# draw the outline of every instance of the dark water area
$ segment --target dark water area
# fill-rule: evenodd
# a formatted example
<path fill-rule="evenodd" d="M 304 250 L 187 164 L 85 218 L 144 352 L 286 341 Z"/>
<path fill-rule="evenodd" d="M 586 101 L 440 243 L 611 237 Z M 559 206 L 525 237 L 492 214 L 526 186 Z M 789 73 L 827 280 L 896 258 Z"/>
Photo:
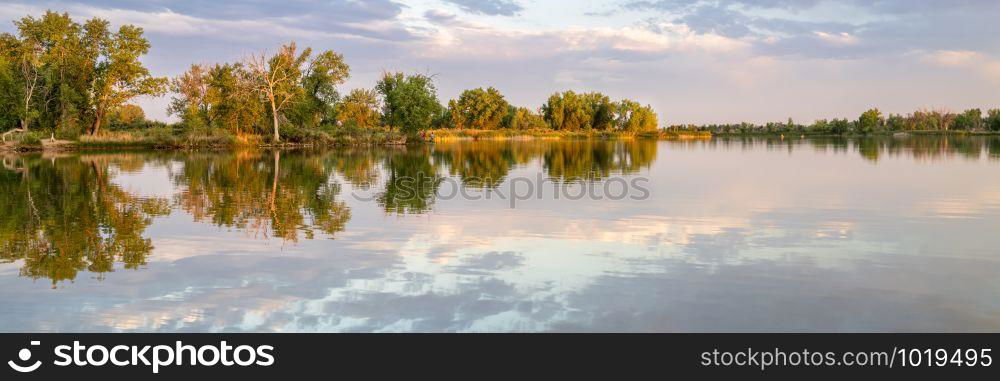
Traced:
<path fill-rule="evenodd" d="M 0 190 L 0 331 L 187 331 L 320 332 L 703 331 L 998 331 L 1000 318 L 1000 137 L 913 136 L 859 139 L 722 138 L 686 141 L 622 140 L 554 140 L 454 141 L 425 146 L 317 150 L 188 152 L 178 151 L 44 153 L 2 156 Z"/>

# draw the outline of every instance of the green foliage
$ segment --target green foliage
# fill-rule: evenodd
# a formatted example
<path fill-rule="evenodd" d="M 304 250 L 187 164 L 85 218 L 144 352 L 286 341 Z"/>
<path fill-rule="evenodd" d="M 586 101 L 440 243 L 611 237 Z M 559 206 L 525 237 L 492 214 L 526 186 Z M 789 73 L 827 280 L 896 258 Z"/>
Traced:
<path fill-rule="evenodd" d="M 850 122 L 846 119 L 832 119 L 829 124 L 829 133 L 836 135 L 844 134 L 850 131 L 852 126 Z"/>
<path fill-rule="evenodd" d="M 961 114 L 958 114 L 954 119 L 954 128 L 960 130 L 979 130 L 983 125 L 982 111 L 979 108 L 967 110 Z"/>
<path fill-rule="evenodd" d="M 650 106 L 643 107 L 637 102 L 626 99 L 619 102 L 612 102 L 609 97 L 600 93 L 575 94 L 572 90 L 552 95 L 542 107 L 542 112 L 544 119 L 552 129 L 570 131 L 585 130 L 638 132 L 655 130 L 658 126 L 658 118 Z"/>
<path fill-rule="evenodd" d="M 620 131 L 637 132 L 651 131 L 658 128 L 658 119 L 656 114 L 649 105 L 643 106 L 637 102 L 625 99 L 617 103 L 615 112 L 616 114 L 615 128 Z"/>
<path fill-rule="evenodd" d="M 984 122 L 987 128 L 991 131 L 1000 131 L 1000 109 L 990 109 Z"/>
<path fill-rule="evenodd" d="M 584 103 L 584 99 L 571 90 L 566 92 L 553 94 L 542 107 L 543 117 L 552 129 L 559 130 L 577 130 L 590 128 L 593 109 Z"/>
<path fill-rule="evenodd" d="M 875 107 L 864 112 L 860 117 L 857 123 L 859 132 L 864 133 L 871 133 L 881 129 L 884 123 L 884 119 L 880 111 Z"/>
<path fill-rule="evenodd" d="M 538 130 L 547 129 L 548 125 L 542 116 L 535 112 L 523 107 L 508 106 L 508 111 L 503 120 L 502 127 L 506 129 L 517 130 Z"/>
<path fill-rule="evenodd" d="M 337 117 L 342 126 L 350 128 L 372 128 L 380 125 L 379 103 L 378 94 L 375 90 L 365 89 L 354 89 L 338 104 Z"/>
<path fill-rule="evenodd" d="M 30 131 L 20 135 L 18 142 L 19 145 L 24 146 L 42 146 L 42 139 L 45 139 L 46 137 L 40 133 L 36 131 Z"/>
<path fill-rule="evenodd" d="M 301 80 L 302 98 L 296 102 L 291 112 L 290 119 L 294 124 L 308 128 L 313 128 L 326 124 L 333 124 L 336 120 L 336 105 L 340 97 L 336 87 L 346 81 L 349 76 L 350 67 L 344 62 L 343 56 L 332 51 L 325 51 L 310 60 Z"/>
<path fill-rule="evenodd" d="M 448 112 L 452 128 L 481 129 L 496 129 L 501 127 L 505 116 L 507 116 L 509 104 L 496 88 L 490 87 L 486 89 L 481 88 L 463 91 L 458 100 L 449 100 Z"/>
<path fill-rule="evenodd" d="M 431 128 L 434 121 L 441 112 L 442 107 L 438 101 L 436 90 L 431 77 L 419 74 L 407 75 L 400 73 L 390 73 L 386 72 L 377 84 L 376 89 L 382 97 L 383 103 L 382 121 L 388 126 L 409 134 Z"/>
<path fill-rule="evenodd" d="M 139 129 L 147 126 L 147 123 L 143 109 L 136 105 L 130 104 L 126 104 L 118 107 L 111 113 L 108 119 L 108 125 L 110 130 L 122 130 Z"/>
<path fill-rule="evenodd" d="M 205 97 L 207 120 L 212 128 L 225 130 L 237 136 L 262 131 L 263 119 L 266 112 L 264 104 L 256 89 L 256 85 L 251 79 L 241 63 L 231 64 L 215 64 L 207 71 L 207 89 Z"/>
<path fill-rule="evenodd" d="M 91 133 L 95 134 L 100 132 L 101 123 L 108 113 L 123 104 L 141 95 L 159 96 L 166 91 L 167 79 L 152 77 L 139 58 L 149 52 L 150 43 L 144 38 L 142 29 L 131 25 L 123 25 L 117 32 L 101 41 L 101 56 L 98 60 L 92 89 L 95 120 Z"/>
<path fill-rule="evenodd" d="M 174 95 L 167 110 L 168 114 L 179 116 L 185 125 L 192 128 L 211 126 L 211 115 L 209 111 L 210 72 L 203 65 L 193 64 L 188 70 L 170 81 L 170 90 Z"/>

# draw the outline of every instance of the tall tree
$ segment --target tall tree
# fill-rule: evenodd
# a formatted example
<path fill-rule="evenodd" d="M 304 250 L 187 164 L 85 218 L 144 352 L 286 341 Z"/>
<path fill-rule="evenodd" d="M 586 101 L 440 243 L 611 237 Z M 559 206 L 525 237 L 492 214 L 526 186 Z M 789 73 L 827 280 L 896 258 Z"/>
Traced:
<path fill-rule="evenodd" d="M 208 95 L 209 91 L 209 72 L 203 65 L 193 64 L 187 71 L 171 80 L 170 91 L 175 94 L 167 110 L 168 114 L 180 116 L 184 123 L 190 127 L 209 127 L 211 123 L 211 115 L 209 111 Z"/>
<path fill-rule="evenodd" d="M 615 126 L 616 130 L 634 132 L 655 130 L 658 126 L 657 114 L 653 111 L 651 106 L 643 106 L 637 102 L 625 99 L 615 104 Z"/>
<path fill-rule="evenodd" d="M 310 59 L 301 80 L 303 98 L 301 102 L 297 102 L 295 112 L 299 125 L 313 127 L 332 122 L 336 119 L 336 105 L 340 96 L 335 86 L 345 82 L 349 77 L 350 68 L 344 61 L 343 56 L 333 51 L 328 50 Z"/>
<path fill-rule="evenodd" d="M 243 64 L 238 63 L 234 64 L 218 64 L 209 69 L 207 77 L 208 87 L 206 95 L 209 118 L 215 126 L 224 128 L 240 137 L 247 131 L 252 131 L 262 124 L 262 120 L 265 113 L 264 105 L 261 100 L 256 81 L 244 68 Z"/>
<path fill-rule="evenodd" d="M 453 127 L 458 128 L 487 129 L 496 129 L 500 127 L 504 117 L 507 113 L 509 104 L 496 88 L 490 87 L 486 89 L 481 88 L 464 91 L 457 100 L 449 101 L 449 112 L 451 116 Z"/>
<path fill-rule="evenodd" d="M 43 34 L 39 25 L 41 21 L 29 16 L 15 22 L 21 39 L 6 37 L 4 39 L 8 56 L 15 65 L 16 81 L 18 85 L 17 89 L 20 101 L 18 113 L 21 130 L 27 130 L 32 119 L 38 117 L 40 113 L 33 103 L 44 85 L 43 78 L 43 64 L 42 57 L 45 51 L 43 43 Z"/>
<path fill-rule="evenodd" d="M 167 79 L 152 77 L 147 69 L 140 61 L 140 57 L 148 52 L 150 44 L 143 36 L 143 30 L 136 26 L 124 25 L 114 34 L 105 39 L 101 45 L 101 57 L 97 65 L 95 79 L 93 83 L 93 105 L 94 123 L 90 134 L 99 134 L 102 123 L 109 111 L 141 95 L 161 95 L 166 89 Z M 107 28 L 107 23 L 103 22 L 104 28 Z"/>
<path fill-rule="evenodd" d="M 553 94 L 542 108 L 544 118 L 549 124 L 552 129 L 559 130 L 577 130 L 591 127 L 592 110 L 588 108 L 581 96 L 572 91 L 565 91 L 567 92 Z"/>
<path fill-rule="evenodd" d="M 301 96 L 302 88 L 298 85 L 302 73 L 300 69 L 311 53 L 311 49 L 306 49 L 298 54 L 295 42 L 283 46 L 275 56 L 268 57 L 266 53 L 252 55 L 246 60 L 245 65 L 257 89 L 269 104 L 273 123 L 273 135 L 275 143 L 280 142 L 279 119 L 282 111 L 286 109 L 297 97 Z"/>
<path fill-rule="evenodd" d="M 399 72 L 395 73 L 386 72 L 375 88 L 383 98 L 383 120 L 390 128 L 398 128 L 405 133 L 412 133 L 430 128 L 435 118 L 442 110 L 436 94 L 436 89 L 430 76 L 418 74 L 408 75 Z"/>
<path fill-rule="evenodd" d="M 858 121 L 858 127 L 860 132 L 865 133 L 870 133 L 881 127 L 884 123 L 884 119 L 880 111 L 875 107 L 864 112 L 860 117 Z"/>

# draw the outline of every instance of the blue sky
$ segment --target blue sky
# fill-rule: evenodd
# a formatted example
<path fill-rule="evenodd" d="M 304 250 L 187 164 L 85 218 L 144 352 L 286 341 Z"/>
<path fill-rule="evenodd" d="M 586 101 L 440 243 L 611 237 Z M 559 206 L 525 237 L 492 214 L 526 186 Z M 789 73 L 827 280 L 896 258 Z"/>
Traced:
<path fill-rule="evenodd" d="M 536 108 L 553 92 L 562 90 L 601 91 L 617 98 L 628 97 L 654 106 L 664 124 L 754 121 L 782 121 L 790 117 L 801 122 L 830 117 L 854 117 L 873 105 L 889 112 L 908 112 L 919 108 L 959 111 L 968 107 L 1000 108 L 1000 22 L 1000 2 L 988 0 L 846 0 L 836 1 L 814 0 L 399 0 L 167 1 L 163 0 L 5 1 L 0 9 L 1 31 L 12 31 L 11 20 L 50 9 L 68 12 L 78 19 L 102 17 L 117 25 L 128 23 L 144 27 L 154 47 L 145 60 L 156 76 L 176 76 L 192 63 L 235 61 L 252 52 L 275 48 L 288 41 L 343 53 L 352 68 L 352 78 L 341 88 L 371 87 L 381 70 L 397 70 L 435 74 L 442 102 L 469 88 L 494 85 L 516 104 Z M 167 98 L 139 100 L 149 116 L 164 120 Z"/>

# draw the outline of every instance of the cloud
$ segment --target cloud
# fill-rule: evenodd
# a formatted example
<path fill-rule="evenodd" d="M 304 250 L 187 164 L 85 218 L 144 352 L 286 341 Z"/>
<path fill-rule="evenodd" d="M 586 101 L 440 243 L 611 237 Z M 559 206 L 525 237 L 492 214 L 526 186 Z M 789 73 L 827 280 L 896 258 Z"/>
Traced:
<path fill-rule="evenodd" d="M 406 40 L 414 38 L 407 29 L 394 21 L 400 13 L 400 5 L 385 0 L 360 2 L 342 0 L 325 2 L 320 5 L 311 1 L 292 0 L 283 3 L 281 7 L 271 7 L 268 2 L 250 7 L 230 4 L 224 0 L 203 4 L 191 2 L 156 2 L 140 3 L 120 1 L 107 1 L 84 4 L 57 2 L 6 5 L 0 15 L 11 19 L 40 14 L 49 8 L 69 12 L 73 17 L 82 19 L 97 17 L 109 20 L 114 24 L 132 24 L 143 27 L 147 32 L 178 36 L 197 36 L 210 39 L 224 39 L 258 41 L 262 38 L 297 38 L 301 39 L 338 38 L 392 41 Z"/>
<path fill-rule="evenodd" d="M 923 56 L 924 61 L 932 65 L 945 68 L 964 70 L 970 70 L 995 83 L 1000 83 L 1000 59 L 994 58 L 980 52 L 964 50 L 940 50 L 926 53 Z"/>
<path fill-rule="evenodd" d="M 819 39 L 834 45 L 854 45 L 858 43 L 857 37 L 850 34 L 846 32 L 836 33 L 837 34 L 818 31 L 814 33 Z"/>
<path fill-rule="evenodd" d="M 443 0 L 456 5 L 464 11 L 474 14 L 492 15 L 509 16 L 514 16 L 523 11 L 523 7 L 515 1 L 509 0 Z"/>

